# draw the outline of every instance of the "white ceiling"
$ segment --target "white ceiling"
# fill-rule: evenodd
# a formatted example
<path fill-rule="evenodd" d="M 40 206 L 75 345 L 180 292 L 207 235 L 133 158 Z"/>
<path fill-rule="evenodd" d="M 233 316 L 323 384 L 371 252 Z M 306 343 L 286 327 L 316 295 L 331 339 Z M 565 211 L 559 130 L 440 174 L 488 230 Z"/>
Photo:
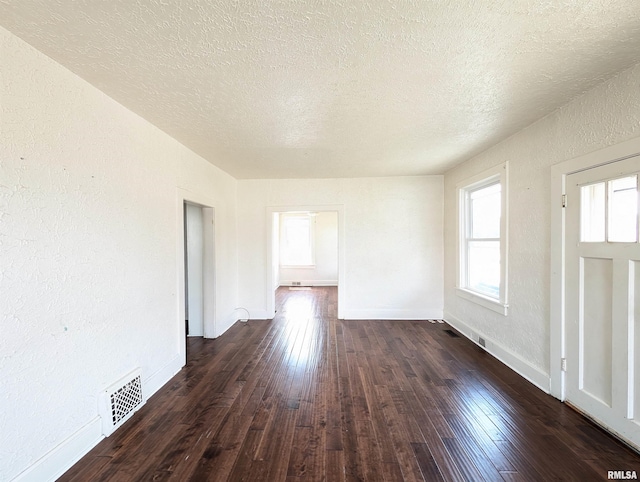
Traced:
<path fill-rule="evenodd" d="M 428 0 L 261 0 L 0 0 L 0 24 L 236 178 L 280 178 L 415 175 L 441 173 L 527 126 L 613 74 L 640 61 L 640 2 L 636 0 Z"/>

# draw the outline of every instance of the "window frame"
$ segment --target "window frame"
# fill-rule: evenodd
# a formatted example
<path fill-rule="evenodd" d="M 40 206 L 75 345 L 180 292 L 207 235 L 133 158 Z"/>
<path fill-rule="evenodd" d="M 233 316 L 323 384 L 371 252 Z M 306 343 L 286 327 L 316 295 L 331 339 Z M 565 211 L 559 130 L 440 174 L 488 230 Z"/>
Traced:
<path fill-rule="evenodd" d="M 505 316 L 508 314 L 508 163 L 506 162 L 459 183 L 456 188 L 457 194 L 458 234 L 458 241 L 456 254 L 458 267 L 457 271 L 456 292 L 459 297 L 468 300 Z M 470 236 L 471 227 L 470 196 L 473 192 L 496 184 L 501 184 L 501 206 L 500 229 L 500 281 L 498 298 L 494 298 L 486 294 L 469 288 L 468 283 L 468 275 L 469 269 L 468 261 L 469 243 L 474 240 Z"/>
<path fill-rule="evenodd" d="M 303 218 L 308 220 L 309 232 L 309 263 L 292 264 L 290 263 L 281 263 L 279 268 L 288 269 L 301 269 L 308 268 L 313 269 L 316 267 L 315 250 L 315 217 L 314 213 L 302 212 L 288 212 L 284 213 L 281 213 L 280 226 L 280 244 L 281 246 L 279 255 L 281 260 L 283 259 L 283 240 L 285 237 L 287 219 Z"/>

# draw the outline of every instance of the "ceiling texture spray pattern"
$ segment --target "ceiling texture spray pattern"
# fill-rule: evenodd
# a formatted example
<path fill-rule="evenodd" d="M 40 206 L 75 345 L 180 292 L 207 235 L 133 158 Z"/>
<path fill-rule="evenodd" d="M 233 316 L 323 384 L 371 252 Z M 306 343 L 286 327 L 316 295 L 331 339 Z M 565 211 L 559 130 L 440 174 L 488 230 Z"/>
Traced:
<path fill-rule="evenodd" d="M 375 1 L 321 0 L 228 1 L 219 0 L 0 0 L 0 24 L 236 178 L 315 178 L 439 174 L 527 126 L 602 81 L 640 61 L 640 3 L 636 0 L 509 0 L 379 0 Z"/>

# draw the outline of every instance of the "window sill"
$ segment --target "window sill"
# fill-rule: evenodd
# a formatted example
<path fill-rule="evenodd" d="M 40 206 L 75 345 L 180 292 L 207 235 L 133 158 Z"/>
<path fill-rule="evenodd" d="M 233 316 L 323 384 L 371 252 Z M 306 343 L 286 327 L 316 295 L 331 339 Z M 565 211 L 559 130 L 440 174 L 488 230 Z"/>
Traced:
<path fill-rule="evenodd" d="M 280 269 L 315 269 L 317 265 L 313 264 L 311 265 L 279 265 Z"/>
<path fill-rule="evenodd" d="M 456 288 L 457 295 L 462 298 L 477 304 L 500 314 L 507 317 L 508 309 L 508 304 L 502 303 L 499 301 L 479 294 L 466 289 L 460 288 Z"/>

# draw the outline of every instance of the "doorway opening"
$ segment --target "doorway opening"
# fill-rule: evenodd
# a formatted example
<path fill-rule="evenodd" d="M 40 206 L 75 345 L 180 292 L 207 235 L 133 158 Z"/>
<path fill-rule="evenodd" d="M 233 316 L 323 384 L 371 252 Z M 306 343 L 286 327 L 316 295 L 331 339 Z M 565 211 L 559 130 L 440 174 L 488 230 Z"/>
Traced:
<path fill-rule="evenodd" d="M 201 206 L 185 202 L 184 207 L 185 285 L 185 328 L 187 337 L 204 336 L 204 326 L 203 311 L 204 307 L 203 278 L 204 235 L 203 230 L 203 210 Z"/>
<path fill-rule="evenodd" d="M 188 193 L 180 192 L 178 200 L 178 224 L 179 228 L 178 247 L 178 307 L 179 351 L 183 366 L 187 363 L 188 351 L 188 338 L 198 337 L 211 338 L 215 332 L 215 214 L 212 203 Z"/>
<path fill-rule="evenodd" d="M 344 290 L 344 214 L 342 205 L 323 206 L 297 206 L 275 207 L 267 209 L 269 233 L 267 295 L 267 310 L 269 319 L 275 316 L 276 305 L 275 301 L 276 291 L 281 286 L 288 287 L 338 286 L 338 317 L 341 318 L 341 303 Z"/>

